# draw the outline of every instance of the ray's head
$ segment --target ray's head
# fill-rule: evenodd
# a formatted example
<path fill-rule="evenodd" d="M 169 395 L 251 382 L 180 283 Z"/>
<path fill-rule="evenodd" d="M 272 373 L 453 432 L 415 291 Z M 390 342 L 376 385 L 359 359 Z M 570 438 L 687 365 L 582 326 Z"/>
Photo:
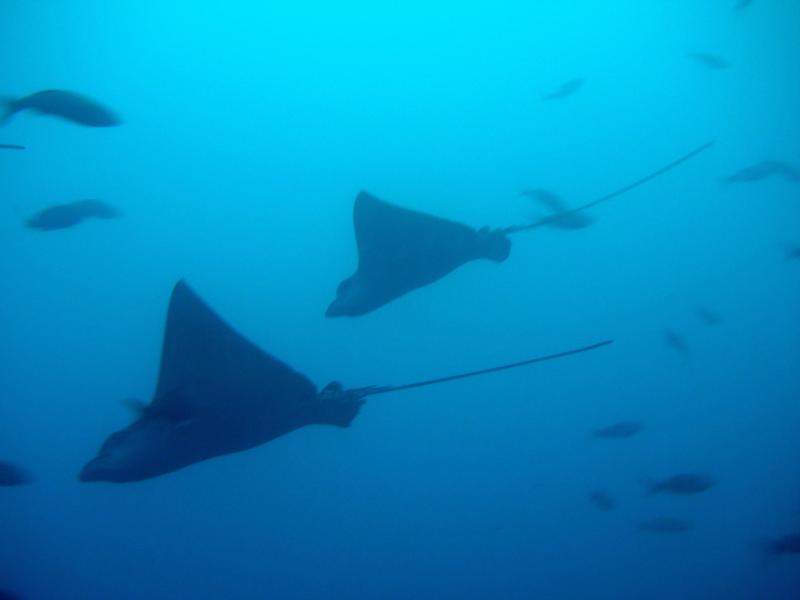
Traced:
<path fill-rule="evenodd" d="M 85 465 L 79 474 L 80 481 L 87 482 L 102 481 L 119 483 L 142 480 L 169 472 L 188 464 L 190 453 L 185 440 L 176 430 L 174 424 L 165 419 L 141 418 L 130 426 L 114 433 L 108 437 L 95 457 Z"/>

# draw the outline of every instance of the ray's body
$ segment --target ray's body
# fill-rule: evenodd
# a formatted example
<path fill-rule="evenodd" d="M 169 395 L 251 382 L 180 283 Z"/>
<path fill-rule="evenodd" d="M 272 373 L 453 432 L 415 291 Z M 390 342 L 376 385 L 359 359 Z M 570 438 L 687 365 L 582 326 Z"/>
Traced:
<path fill-rule="evenodd" d="M 110 435 L 94 458 L 85 465 L 79 475 L 81 481 L 131 482 L 159 476 L 211 458 L 249 449 L 309 425 L 349 426 L 367 397 L 477 376 L 581 353 L 607 345 L 609 341 L 506 365 L 396 386 L 374 386 L 347 390 L 334 381 L 319 392 L 309 379 L 257 347 L 226 324 L 182 281 L 173 290 L 167 316 L 158 381 L 151 403 L 141 405 L 139 417 L 129 426 Z"/>
<path fill-rule="evenodd" d="M 84 467 L 80 475 L 81 481 L 99 481 L 128 482 L 154 477 L 216 456 L 245 450 L 264 443 L 304 426 L 314 424 L 348 426 L 359 410 L 362 400 L 355 395 L 333 399 L 317 393 L 316 387 L 305 377 L 259 349 L 224 323 L 186 284 L 181 282 L 175 288 L 171 297 L 163 343 L 160 374 L 153 398 L 135 422 L 107 438 L 97 456 Z"/>
<path fill-rule="evenodd" d="M 356 316 L 368 313 L 413 290 L 433 283 L 467 262 L 480 259 L 502 262 L 510 255 L 511 244 L 502 231 L 485 228 L 478 230 L 462 224 L 390 204 L 362 191 L 355 200 L 353 217 L 359 260 L 356 272 L 339 284 L 336 298 L 329 306 L 326 312 L 327 317 Z"/>

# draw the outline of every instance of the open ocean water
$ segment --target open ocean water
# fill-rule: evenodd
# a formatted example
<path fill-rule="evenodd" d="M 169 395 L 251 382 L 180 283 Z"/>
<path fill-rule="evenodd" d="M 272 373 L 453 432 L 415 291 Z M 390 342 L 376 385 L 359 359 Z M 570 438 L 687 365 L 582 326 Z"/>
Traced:
<path fill-rule="evenodd" d="M 545 599 L 752 600 L 800 598 L 800 5 L 796 0 L 594 0 L 342 2 L 0 0 L 0 131 L 0 156 L 0 462 L 0 597 L 6 599 Z M 350 388 L 398 384 L 491 367 L 613 339 L 614 344 L 579 355 L 493 374 L 369 398 L 349 428 L 313 424 L 251 448 L 127 483 L 79 481 L 78 475 L 111 433 L 148 418 L 185 428 L 194 416 L 191 393 L 177 389 L 174 412 L 156 413 L 129 400 L 154 398 L 170 292 L 183 279 L 229 326 L 321 387 L 335 379 Z M 360 316 L 325 317 L 340 282 L 355 271 L 359 260 L 353 229 L 353 201 L 362 189 L 394 205 L 468 225 L 496 229 L 553 217 L 552 223 L 516 234 L 507 261 L 476 260 Z M 714 145 L 642 186 L 579 213 L 585 227 L 557 221 L 554 206 L 577 207 L 625 186 L 712 140 Z M 89 199 L 115 214 L 42 229 L 44 209 Z M 44 90 L 70 91 L 111 111 L 115 123 L 80 124 L 64 96 L 30 96 Z M 396 281 L 439 260 L 426 254 L 420 264 L 383 265 L 376 276 Z M 420 235 L 409 235 L 399 247 L 421 249 Z"/>

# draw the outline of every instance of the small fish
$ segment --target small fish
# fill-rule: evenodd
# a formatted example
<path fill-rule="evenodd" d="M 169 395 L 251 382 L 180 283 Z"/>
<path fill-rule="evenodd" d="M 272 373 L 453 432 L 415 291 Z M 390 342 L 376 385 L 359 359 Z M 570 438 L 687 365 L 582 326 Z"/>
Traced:
<path fill-rule="evenodd" d="M 700 52 L 694 52 L 687 55 L 690 58 L 702 64 L 710 69 L 717 70 L 722 70 L 730 67 L 730 63 L 721 57 L 715 54 Z"/>
<path fill-rule="evenodd" d="M 764 545 L 764 549 L 767 556 L 772 557 L 783 555 L 796 554 L 794 555 L 800 554 L 800 533 L 796 533 L 780 537 L 769 541 Z"/>
<path fill-rule="evenodd" d="M 32 477 L 22 468 L 12 463 L 4 461 L 0 461 L 0 486 L 5 487 L 23 485 L 32 482 Z"/>
<path fill-rule="evenodd" d="M 685 520 L 666 517 L 660 517 L 642 522 L 637 526 L 639 530 L 648 532 L 664 534 L 670 534 L 687 532 L 693 528 L 693 524 Z"/>
<path fill-rule="evenodd" d="M 699 319 L 708 325 L 717 325 L 721 323 L 721 319 L 718 314 L 708 309 L 701 307 L 695 308 L 695 313 Z"/>
<path fill-rule="evenodd" d="M 563 229 L 581 229 L 587 227 L 593 223 L 594 219 L 582 212 L 570 210 L 565 201 L 559 196 L 551 191 L 540 189 L 531 189 L 527 190 L 523 190 L 520 195 L 534 199 L 552 213 L 540 221 L 540 223 Z"/>
<path fill-rule="evenodd" d="M 41 114 L 59 117 L 77 124 L 93 127 L 108 127 L 118 125 L 122 122 L 119 117 L 108 108 L 94 100 L 80 94 L 63 90 L 45 90 L 20 98 L 0 98 L 0 125 L 4 124 L 17 113 L 28 110 Z"/>
<path fill-rule="evenodd" d="M 780 177 L 789 182 L 800 183 L 800 167 L 784 161 L 769 160 L 765 160 L 741 169 L 724 178 L 722 182 L 729 183 L 747 183 L 762 180 L 771 176 Z"/>
<path fill-rule="evenodd" d="M 663 330 L 663 339 L 665 346 L 672 349 L 686 357 L 690 356 L 690 352 L 688 344 L 685 338 L 680 334 L 671 330 Z"/>
<path fill-rule="evenodd" d="M 584 84 L 584 79 L 580 78 L 576 78 L 565 82 L 557 89 L 543 97 L 544 100 L 554 100 L 567 98 L 577 92 Z"/>
<path fill-rule="evenodd" d="M 739 0 L 739 2 L 732 8 L 735 10 L 741 10 L 750 6 L 751 5 L 753 0 Z"/>
<path fill-rule="evenodd" d="M 602 511 L 610 511 L 615 508 L 616 504 L 612 497 L 602 490 L 595 490 L 590 494 L 589 499 L 595 506 L 597 508 Z"/>
<path fill-rule="evenodd" d="M 75 202 L 48 207 L 37 213 L 27 220 L 25 225 L 29 228 L 50 231 L 72 227 L 84 220 L 89 218 L 110 219 L 118 217 L 119 213 L 113 206 L 98 200 L 81 200 Z"/>
<path fill-rule="evenodd" d="M 647 488 L 645 492 L 645 496 L 651 496 L 656 494 L 693 495 L 707 491 L 715 485 L 716 481 L 708 475 L 691 473 L 682 473 L 670 477 L 661 481 L 646 483 Z"/>
<path fill-rule="evenodd" d="M 24 150 L 27 148 L 26 147 L 22 145 L 12 144 L 0 144 L 0 149 L 19 150 Z"/>
<path fill-rule="evenodd" d="M 631 437 L 641 432 L 643 428 L 643 423 L 636 421 L 623 421 L 592 431 L 591 437 L 595 438 L 610 439 L 618 439 Z"/>

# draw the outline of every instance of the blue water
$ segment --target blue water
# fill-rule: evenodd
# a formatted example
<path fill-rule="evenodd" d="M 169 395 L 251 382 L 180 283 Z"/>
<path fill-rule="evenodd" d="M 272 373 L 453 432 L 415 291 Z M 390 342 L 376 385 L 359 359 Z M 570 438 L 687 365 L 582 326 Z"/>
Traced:
<path fill-rule="evenodd" d="M 250 598 L 755 599 L 800 597 L 798 556 L 763 560 L 763 541 L 800 530 L 800 368 L 800 262 L 784 261 L 782 244 L 800 242 L 800 186 L 778 179 L 725 187 L 719 178 L 764 158 L 800 160 L 800 4 L 792 0 L 759 0 L 737 12 L 733 0 L 476 2 L 324 3 L 89 1 L 79 3 L 5 0 L 0 5 L 0 93 L 17 96 L 52 87 L 76 90 L 102 100 L 123 116 L 120 128 L 94 129 L 24 113 L 0 130 L 0 143 L 25 143 L 27 152 L 1 151 L 0 262 L 0 459 L 21 463 L 37 477 L 33 485 L 0 489 L 0 586 L 28 599 Z M 611 337 L 613 347 L 531 368 L 371 399 L 349 430 L 310 426 L 248 452 L 210 460 L 159 478 L 123 485 L 78 483 L 76 475 L 106 437 L 133 419 L 120 400 L 152 395 L 169 292 L 184 277 L 233 327 L 319 384 L 340 379 L 347 385 L 393 384 L 510 362 Z M 592 210 L 597 223 L 579 232 L 544 228 L 515 236 L 512 257 L 501 265 L 478 261 L 363 318 L 327 320 L 322 316 L 339 282 L 357 266 L 350 211 L 357 191 L 478 227 L 517 225 L 537 216 L 521 188 L 550 188 L 577 205 L 623 185 L 713 138 L 714 148 L 643 188 Z M 44 206 L 90 197 L 113 203 L 125 217 L 43 234 L 23 227 L 24 219 Z M 679 472 L 711 473 L 718 485 L 697 497 L 642 497 L 642 481 Z M 640 436 L 605 443 L 587 438 L 590 430 L 629 418 L 646 424 Z M 638 531 L 637 522 L 660 516 L 690 519 L 694 530 L 669 536 Z M 663 344 L 662 330 L 680 331 L 692 349 L 688 360 Z M 563 101 L 542 102 L 542 96 L 578 76 L 585 86 Z M 714 52 L 732 64 L 715 72 L 687 58 L 688 52 Z M 587 498 L 598 487 L 617 500 L 616 510 L 600 513 Z M 711 328 L 694 315 L 696 306 L 711 308 L 723 321 Z"/>

